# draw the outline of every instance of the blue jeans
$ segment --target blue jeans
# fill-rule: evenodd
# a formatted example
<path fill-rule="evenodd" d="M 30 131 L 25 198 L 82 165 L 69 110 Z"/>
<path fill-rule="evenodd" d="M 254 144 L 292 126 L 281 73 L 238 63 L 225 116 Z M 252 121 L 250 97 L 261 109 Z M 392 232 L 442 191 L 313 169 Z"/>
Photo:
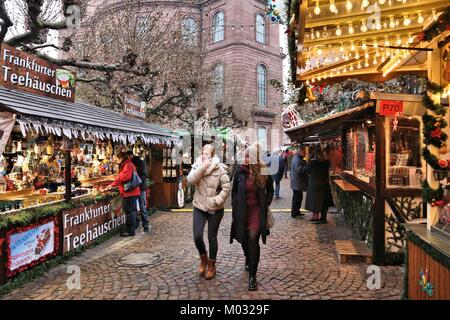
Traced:
<path fill-rule="evenodd" d="M 280 197 L 280 182 L 279 180 L 275 180 L 275 197 Z"/>
<path fill-rule="evenodd" d="M 124 197 L 123 200 L 123 210 L 126 215 L 126 224 L 127 232 L 131 235 L 135 235 L 136 222 L 137 208 L 137 203 L 138 197 L 136 196 L 133 196 L 129 197 Z"/>
<path fill-rule="evenodd" d="M 146 191 L 144 190 L 145 191 L 141 191 L 140 195 L 138 198 L 139 207 L 140 211 L 140 215 L 144 231 L 148 229 L 149 224 L 148 223 L 148 215 L 146 207 L 147 206 L 146 195 Z M 138 217 L 136 215 L 136 222 L 137 220 L 136 226 L 140 226 L 139 225 Z"/>

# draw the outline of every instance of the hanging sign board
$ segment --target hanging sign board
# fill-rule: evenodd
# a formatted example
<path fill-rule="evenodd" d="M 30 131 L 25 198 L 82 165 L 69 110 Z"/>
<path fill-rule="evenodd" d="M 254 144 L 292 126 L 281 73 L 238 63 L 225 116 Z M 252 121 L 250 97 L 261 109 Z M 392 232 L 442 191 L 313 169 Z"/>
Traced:
<path fill-rule="evenodd" d="M 146 106 L 145 102 L 140 101 L 140 100 L 137 96 L 131 95 L 125 95 L 123 102 L 124 106 L 124 112 L 123 110 L 124 115 L 130 117 L 144 120 L 146 117 Z"/>
<path fill-rule="evenodd" d="M 39 95 L 53 98 L 69 102 L 75 102 L 75 74 L 56 65 L 50 63 L 43 59 L 27 53 L 15 48 L 2 43 L 0 53 L 0 86 L 12 89 L 20 90 Z"/>
<path fill-rule="evenodd" d="M 403 113 L 403 101 L 384 100 L 380 100 L 379 103 L 379 109 L 377 110 L 380 115 L 387 116 L 393 116 L 399 113 L 399 114 Z"/>

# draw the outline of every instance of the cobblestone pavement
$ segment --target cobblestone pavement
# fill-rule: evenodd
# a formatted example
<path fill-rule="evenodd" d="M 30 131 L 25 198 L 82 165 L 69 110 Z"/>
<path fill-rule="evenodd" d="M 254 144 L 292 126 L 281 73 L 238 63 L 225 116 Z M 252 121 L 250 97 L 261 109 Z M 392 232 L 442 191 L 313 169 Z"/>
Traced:
<path fill-rule="evenodd" d="M 371 290 L 367 288 L 367 264 L 361 260 L 342 265 L 338 262 L 334 243 L 334 239 L 351 239 L 351 232 L 345 225 L 341 214 L 331 214 L 327 225 L 311 225 L 306 218 L 301 220 L 291 219 L 289 212 L 278 212 L 275 208 L 274 213 L 276 222 L 266 246 L 262 245 L 261 260 L 258 275 L 259 290 L 251 293 L 247 289 L 248 276 L 244 268 L 244 259 L 239 243 L 229 244 L 231 216 L 230 212 L 226 212 L 219 231 L 218 273 L 215 279 L 208 281 L 197 276 L 198 256 L 192 238 L 192 217 L 191 213 L 173 212 L 159 212 L 150 218 L 152 228 L 149 234 L 140 233 L 134 238 L 121 238 L 117 236 L 69 261 L 68 265 L 78 265 L 81 269 L 81 289 L 68 289 L 66 283 L 68 277 L 66 265 L 62 265 L 51 270 L 42 277 L 25 285 L 6 296 L 3 299 L 148 299 L 362 299 L 400 299 L 402 290 L 403 267 L 381 266 L 381 290 Z M 128 267 L 120 264 L 121 259 L 131 253 L 153 253 L 150 265 L 143 267 Z"/>

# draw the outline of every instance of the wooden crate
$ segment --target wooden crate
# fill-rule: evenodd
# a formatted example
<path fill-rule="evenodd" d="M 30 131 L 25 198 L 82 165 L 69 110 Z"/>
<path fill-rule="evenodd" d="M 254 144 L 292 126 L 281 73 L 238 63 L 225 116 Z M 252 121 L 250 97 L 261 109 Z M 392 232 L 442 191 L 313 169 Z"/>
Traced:
<path fill-rule="evenodd" d="M 335 240 L 336 248 L 339 260 L 342 263 L 346 263 L 348 256 L 352 256 L 365 257 L 368 264 L 372 264 L 372 252 L 364 241 L 346 240 Z"/>

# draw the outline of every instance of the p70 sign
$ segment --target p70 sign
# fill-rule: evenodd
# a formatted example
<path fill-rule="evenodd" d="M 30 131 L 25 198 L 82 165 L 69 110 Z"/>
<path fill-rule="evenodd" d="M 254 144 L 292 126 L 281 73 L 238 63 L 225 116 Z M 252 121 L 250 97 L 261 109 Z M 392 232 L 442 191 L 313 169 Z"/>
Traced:
<path fill-rule="evenodd" d="M 379 114 L 382 115 L 387 116 L 392 115 L 392 116 L 403 112 L 403 101 L 380 100 Z"/>

